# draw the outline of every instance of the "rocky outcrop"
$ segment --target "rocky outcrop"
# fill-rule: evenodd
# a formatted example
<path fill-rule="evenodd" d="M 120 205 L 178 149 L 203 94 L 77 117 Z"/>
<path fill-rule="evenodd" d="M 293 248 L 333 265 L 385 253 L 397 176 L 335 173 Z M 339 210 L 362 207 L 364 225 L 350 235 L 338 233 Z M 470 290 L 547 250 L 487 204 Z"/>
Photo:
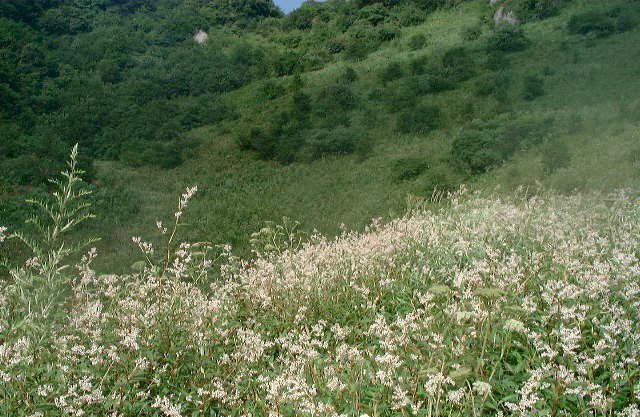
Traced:
<path fill-rule="evenodd" d="M 518 23 L 518 20 L 515 14 L 512 10 L 508 10 L 504 5 L 500 6 L 494 15 L 494 21 L 496 26 L 504 24 L 509 24 L 514 25 Z"/>
<path fill-rule="evenodd" d="M 193 40 L 197 43 L 201 45 L 203 45 L 207 43 L 209 35 L 205 31 L 201 30 L 198 30 L 198 32 L 193 36 Z"/>

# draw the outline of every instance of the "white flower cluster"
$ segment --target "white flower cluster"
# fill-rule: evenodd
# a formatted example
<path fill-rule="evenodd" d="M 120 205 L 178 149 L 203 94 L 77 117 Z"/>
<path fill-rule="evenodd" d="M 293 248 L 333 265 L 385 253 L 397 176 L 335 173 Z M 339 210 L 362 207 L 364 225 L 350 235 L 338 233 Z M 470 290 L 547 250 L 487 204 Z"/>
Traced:
<path fill-rule="evenodd" d="M 90 269 L 97 252 L 89 250 L 69 279 L 69 299 L 54 322 L 47 323 L 50 335 L 33 339 L 33 327 L 12 322 L 9 294 L 0 300 L 0 319 L 12 326 L 0 342 L 0 376 L 5 394 L 3 406 L 16 415 L 29 415 L 56 406 L 55 414 L 116 416 L 130 408 L 141 414 L 177 417 L 190 415 L 297 416 L 338 417 L 356 415 L 491 415 L 516 417 L 546 414 L 639 417 L 637 375 L 640 368 L 639 278 L 640 205 L 625 194 L 605 203 L 593 196 L 553 197 L 512 201 L 457 195 L 440 211 L 416 212 L 386 224 L 376 223 L 363 233 L 346 233 L 333 240 L 315 236 L 299 249 L 243 261 L 233 257 L 227 247 L 220 276 L 199 282 L 201 271 L 212 266 L 197 244 L 176 243 L 167 251 L 172 257 L 163 275 L 146 268 L 133 275 L 101 275 Z M 185 208 L 196 189 L 187 190 L 178 207 Z M 136 239 L 144 254 L 153 255 L 153 246 Z M 38 274 L 36 266 L 23 273 Z"/>

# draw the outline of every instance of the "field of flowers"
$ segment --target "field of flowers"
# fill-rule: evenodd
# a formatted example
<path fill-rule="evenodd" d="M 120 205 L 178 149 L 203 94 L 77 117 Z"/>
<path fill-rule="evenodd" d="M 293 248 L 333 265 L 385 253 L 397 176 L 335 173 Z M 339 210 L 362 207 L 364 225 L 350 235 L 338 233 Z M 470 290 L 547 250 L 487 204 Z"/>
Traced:
<path fill-rule="evenodd" d="M 257 416 L 640 416 L 640 209 L 637 196 L 628 191 L 609 195 L 490 197 L 461 190 L 434 209 L 418 208 L 389 224 L 373 223 L 364 233 L 346 233 L 335 239 L 297 235 L 294 226 L 269 226 L 254 235 L 256 259 L 240 260 L 231 255 L 228 247 L 219 248 L 203 243 L 177 243 L 182 215 L 195 191 L 193 187 L 181 197 L 173 227 L 157 222 L 161 245 L 134 238 L 143 259 L 130 275 L 99 275 L 90 266 L 97 253 L 91 249 L 74 268 L 62 266 L 67 245 L 35 245 L 36 256 L 4 278 L 0 298 L 0 416 L 32 416 Z M 83 213 L 82 193 L 74 192 L 73 165 L 67 183 L 60 183 L 59 207 L 70 207 L 56 220 L 53 205 L 49 234 L 66 219 Z M 0 242 L 12 233 L 0 228 Z"/>

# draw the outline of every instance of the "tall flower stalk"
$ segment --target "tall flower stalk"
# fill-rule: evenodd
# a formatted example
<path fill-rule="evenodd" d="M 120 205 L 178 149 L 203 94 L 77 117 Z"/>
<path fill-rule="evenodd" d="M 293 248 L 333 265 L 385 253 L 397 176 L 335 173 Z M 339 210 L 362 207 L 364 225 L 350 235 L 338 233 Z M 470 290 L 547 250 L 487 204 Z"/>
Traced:
<path fill-rule="evenodd" d="M 39 209 L 37 214 L 27 219 L 26 223 L 32 226 L 33 233 L 17 231 L 9 235 L 7 239 L 16 239 L 26 246 L 32 255 L 23 266 L 15 267 L 10 271 L 11 283 L 7 289 L 7 293 L 16 299 L 16 312 L 26 320 L 49 317 L 58 305 L 64 302 L 64 294 L 69 288 L 69 276 L 63 273 L 68 267 L 68 259 L 100 239 L 92 238 L 74 243 L 67 237 L 76 227 L 95 216 L 90 211 L 91 203 L 86 200 L 91 193 L 83 183 L 82 176 L 85 172 L 79 168 L 77 163 L 78 145 L 76 144 L 73 148 L 65 170 L 61 172 L 61 178 L 48 180 L 55 187 L 49 200 L 30 199 L 25 202 Z"/>

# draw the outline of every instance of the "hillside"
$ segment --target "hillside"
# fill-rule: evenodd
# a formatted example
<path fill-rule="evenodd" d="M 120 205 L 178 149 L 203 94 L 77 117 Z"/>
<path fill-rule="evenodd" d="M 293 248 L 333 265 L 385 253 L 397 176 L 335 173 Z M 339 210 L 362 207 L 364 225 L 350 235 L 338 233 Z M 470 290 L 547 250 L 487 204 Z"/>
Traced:
<path fill-rule="evenodd" d="M 280 222 L 284 216 L 299 222 L 304 231 L 335 235 L 343 228 L 361 229 L 375 217 L 391 219 L 404 213 L 407 194 L 426 198 L 437 192 L 453 190 L 463 183 L 489 188 L 500 187 L 506 192 L 521 186 L 534 190 L 542 186 L 565 192 L 638 186 L 638 122 L 640 114 L 637 41 L 640 35 L 636 26 L 604 35 L 569 33 L 569 21 L 591 10 L 604 16 L 612 11 L 636 20 L 638 11 L 633 2 L 608 2 L 605 6 L 571 1 L 555 16 L 522 24 L 526 44 L 517 51 L 492 51 L 487 45 L 495 35 L 491 18 L 494 11 L 485 1 L 474 1 L 430 13 L 423 23 L 401 29 L 398 36 L 362 59 L 340 59 L 315 71 L 257 81 L 225 95 L 224 103 L 235 112 L 234 118 L 189 132 L 187 137 L 199 144 L 198 151 L 177 168 L 167 171 L 151 167 L 128 168 L 117 162 L 98 162 L 96 182 L 103 221 L 91 233 L 105 236 L 103 251 L 134 259 L 135 247 L 120 244 L 131 235 L 150 235 L 155 219 L 162 219 L 183 187 L 198 184 L 201 191 L 189 230 L 193 239 L 232 244 L 239 253 L 247 254 L 250 234 L 260 229 L 266 221 Z M 296 100 L 309 101 L 308 114 L 296 115 Z M 345 94 L 354 101 L 340 107 Z M 452 64 L 442 70 L 447 53 Z M 466 68 L 470 74 L 455 74 Z"/>
<path fill-rule="evenodd" d="M 215 417 L 524 417 L 640 417 L 640 48 L 640 3 L 636 0 L 346 0 L 310 1 L 286 16 L 268 0 L 12 0 L 0 2 L 0 415 L 15 417 Z"/>

